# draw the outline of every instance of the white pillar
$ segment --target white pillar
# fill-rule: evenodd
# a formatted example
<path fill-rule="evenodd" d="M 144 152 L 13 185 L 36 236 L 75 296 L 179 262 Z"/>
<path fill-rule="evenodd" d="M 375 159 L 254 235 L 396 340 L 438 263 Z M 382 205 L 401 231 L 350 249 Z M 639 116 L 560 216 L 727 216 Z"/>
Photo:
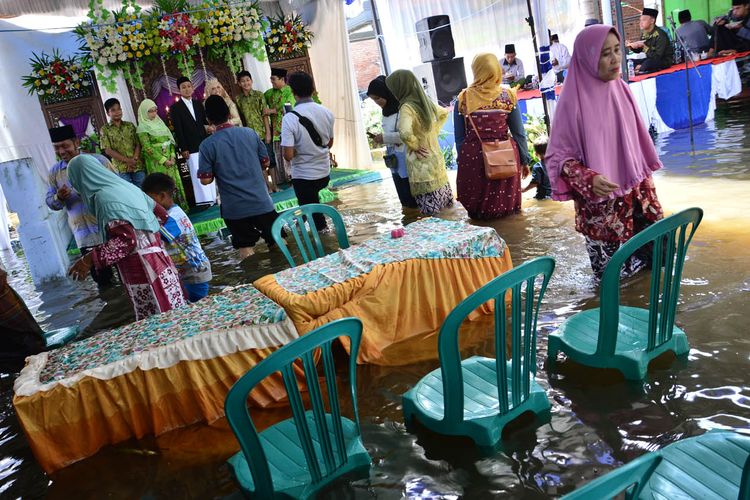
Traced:
<path fill-rule="evenodd" d="M 6 208 L 6 202 L 4 194 L 0 187 L 0 250 L 7 250 L 11 248 L 10 241 L 10 237 L 8 227 L 8 216 Z"/>
<path fill-rule="evenodd" d="M 593 18 L 600 19 L 599 6 L 599 0 L 580 0 L 579 4 L 581 12 L 581 17 L 585 19 L 589 19 Z M 604 0 L 605 2 L 608 0 Z M 580 25 L 578 28 L 580 29 Z"/>
<path fill-rule="evenodd" d="M 550 47 L 550 38 L 546 20 L 545 0 L 533 0 L 531 3 L 532 12 L 530 13 L 533 17 L 535 24 L 535 29 L 538 47 L 540 51 L 539 57 L 541 62 L 550 61 L 550 57 L 549 50 L 543 52 L 542 47 Z M 550 89 L 554 88 L 556 80 L 556 75 L 551 64 L 541 64 L 543 73 L 541 76 L 540 85 L 540 90 Z M 550 124 L 553 119 L 556 101 L 554 95 L 548 99 L 544 94 L 542 98 L 546 101 Z"/>
<path fill-rule="evenodd" d="M 605 24 L 614 26 L 611 1 L 609 0 L 602 0 L 602 23 Z M 615 0 L 618 1 L 620 0 Z"/>
<path fill-rule="evenodd" d="M 46 281 L 65 277 L 69 266 L 69 258 L 67 254 L 67 245 L 70 235 L 70 230 L 66 234 L 60 231 L 60 215 L 51 212 L 46 205 L 45 201 L 47 186 L 35 171 L 30 158 L 0 162 L 0 185 L 6 195 L 10 209 L 18 215 L 20 223 L 18 229 L 19 236 L 35 285 Z"/>

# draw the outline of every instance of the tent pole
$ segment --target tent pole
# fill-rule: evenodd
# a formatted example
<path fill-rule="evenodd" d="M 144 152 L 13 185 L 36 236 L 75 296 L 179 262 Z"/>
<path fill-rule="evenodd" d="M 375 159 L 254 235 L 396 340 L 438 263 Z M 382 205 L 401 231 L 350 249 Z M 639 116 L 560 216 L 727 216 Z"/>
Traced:
<path fill-rule="evenodd" d="M 529 16 L 526 20 L 530 27 L 531 31 L 534 49 L 536 66 L 537 67 L 538 81 L 541 82 L 543 76 L 541 68 L 540 56 L 538 56 L 539 52 L 534 17 L 532 7 L 531 0 L 527 0 L 527 4 Z M 543 95 L 542 98 L 545 117 L 545 125 L 549 136 L 551 122 L 547 100 Z"/>
<path fill-rule="evenodd" d="M 388 59 L 387 52 L 382 33 L 382 29 L 376 5 L 376 0 L 370 0 L 370 4 L 372 9 L 374 31 L 377 39 L 382 59 L 384 72 L 386 75 L 390 74 L 390 67 Z"/>
<path fill-rule="evenodd" d="M 629 83 L 628 60 L 626 56 L 627 54 L 627 49 L 625 46 L 625 39 L 626 37 L 624 29 L 622 6 L 620 0 L 615 0 L 616 27 L 620 35 L 620 42 L 621 54 L 623 55 L 621 63 L 621 69 L 622 77 L 626 83 Z M 610 0 L 602 0 L 607 4 Z"/>

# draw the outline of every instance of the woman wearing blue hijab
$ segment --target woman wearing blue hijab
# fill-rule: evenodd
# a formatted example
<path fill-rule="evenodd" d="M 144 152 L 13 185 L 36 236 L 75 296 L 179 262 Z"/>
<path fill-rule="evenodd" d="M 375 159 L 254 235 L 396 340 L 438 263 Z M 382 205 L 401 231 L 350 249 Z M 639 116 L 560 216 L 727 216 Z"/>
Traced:
<path fill-rule="evenodd" d="M 186 304 L 176 268 L 168 255 L 161 246 L 159 231 L 161 221 L 166 221 L 167 215 L 166 211 L 138 188 L 102 166 L 95 158 L 89 155 L 79 155 L 68 164 L 68 174 L 70 182 L 79 194 L 88 209 L 95 217 L 105 241 L 76 262 L 69 271 L 69 275 L 78 280 L 84 279 L 92 266 L 97 269 L 116 265 L 123 283 L 132 302 L 137 320 L 182 306 Z"/>

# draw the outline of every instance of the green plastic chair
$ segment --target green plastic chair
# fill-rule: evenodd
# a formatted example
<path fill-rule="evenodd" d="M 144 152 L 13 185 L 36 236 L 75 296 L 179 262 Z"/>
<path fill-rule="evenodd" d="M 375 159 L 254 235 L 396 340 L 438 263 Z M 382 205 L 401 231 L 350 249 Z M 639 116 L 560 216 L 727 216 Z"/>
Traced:
<path fill-rule="evenodd" d="M 629 240 L 615 253 L 605 269 L 600 289 L 600 307 L 580 312 L 565 320 L 558 330 L 550 334 L 548 340 L 548 360 L 550 368 L 554 368 L 558 352 L 562 351 L 570 358 L 581 364 L 592 367 L 618 369 L 628 380 L 642 380 L 646 377 L 649 362 L 669 349 L 679 356 L 689 353 L 689 347 L 685 333 L 674 324 L 681 279 L 687 248 L 702 218 L 703 212 L 700 208 L 690 208 L 655 223 Z M 653 244 L 652 270 L 648 309 L 620 306 L 620 269 L 627 259 L 643 246 Z"/>
<path fill-rule="evenodd" d="M 312 214 L 322 214 L 331 218 L 334 225 L 339 247 L 343 249 L 349 248 L 350 245 L 343 220 L 339 212 L 334 208 L 324 204 L 308 204 L 287 210 L 280 214 L 272 226 L 272 235 L 275 242 L 281 250 L 292 268 L 297 266 L 281 233 L 285 225 L 294 237 L 304 263 L 322 257 L 326 254 L 319 235 L 312 218 Z"/>
<path fill-rule="evenodd" d="M 646 454 L 566 495 L 562 500 L 595 500 L 610 499 L 624 492 L 626 499 L 712 499 L 716 498 L 748 500 L 750 469 L 750 436 L 724 431 L 712 431 L 701 436 L 685 439 L 669 445 L 658 451 Z"/>
<path fill-rule="evenodd" d="M 356 385 L 356 361 L 362 333 L 362 322 L 355 318 L 345 318 L 325 325 L 287 344 L 259 363 L 236 382 L 227 395 L 225 406 L 227 419 L 241 446 L 241 451 L 230 458 L 228 463 L 244 495 L 262 499 L 281 498 L 311 498 L 321 489 L 340 477 L 350 474 L 368 476 L 371 460 L 361 441 L 355 389 Z M 292 417 L 276 424 L 258 434 L 247 405 L 248 394 L 260 381 L 277 372 L 281 373 L 292 411 Z M 349 388 L 355 420 L 341 416 L 334 361 L 331 349 L 332 343 L 340 336 L 348 336 L 352 342 L 349 363 Z M 304 376 L 309 393 L 311 410 L 305 409 L 294 370 L 295 361 L 304 368 Z M 328 397 L 328 413 L 325 406 L 314 356 L 319 348 L 321 353 Z"/>
<path fill-rule="evenodd" d="M 438 343 L 440 367 L 424 377 L 402 397 L 405 422 L 409 428 L 415 419 L 431 430 L 439 434 L 470 437 L 481 448 L 493 448 L 501 441 L 503 426 L 528 410 L 542 417 L 549 417 L 550 404 L 544 391 L 534 379 L 536 368 L 536 330 L 538 309 L 556 263 L 552 257 L 540 257 L 525 263 L 497 277 L 465 299 L 448 315 L 439 333 Z M 495 359 L 476 356 L 461 361 L 458 338 L 459 328 L 466 317 L 481 305 L 493 299 L 495 312 Z M 509 289 L 511 293 L 511 314 L 512 356 L 508 361 L 506 351 L 507 315 L 505 298 Z M 535 281 L 542 275 L 541 289 L 535 298 Z M 522 286 L 526 283 L 523 301 Z"/>

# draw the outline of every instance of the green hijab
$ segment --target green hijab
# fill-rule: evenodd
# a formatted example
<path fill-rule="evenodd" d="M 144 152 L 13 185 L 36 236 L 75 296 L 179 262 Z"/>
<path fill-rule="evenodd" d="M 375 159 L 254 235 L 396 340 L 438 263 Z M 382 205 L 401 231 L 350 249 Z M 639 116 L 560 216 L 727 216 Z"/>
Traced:
<path fill-rule="evenodd" d="M 156 103 L 152 100 L 146 99 L 139 104 L 138 113 L 138 122 L 137 133 L 146 133 L 155 138 L 169 138 L 174 144 L 174 140 L 171 131 L 158 115 L 153 119 L 149 119 L 148 114 L 149 109 L 157 107 Z"/>
<path fill-rule="evenodd" d="M 90 155 L 82 154 L 72 159 L 69 163 L 67 169 L 69 181 L 79 194 L 91 214 L 96 217 L 101 235 L 106 238 L 106 229 L 109 222 L 117 220 L 123 220 L 129 222 L 135 229 L 153 232 L 159 231 L 160 224 L 153 212 L 156 203 L 138 188 L 129 182 L 124 180 L 101 164 L 96 158 Z"/>
<path fill-rule="evenodd" d="M 386 84 L 389 89 L 398 100 L 401 106 L 408 103 L 412 106 L 417 113 L 424 128 L 429 130 L 437 118 L 437 105 L 429 99 L 416 77 L 410 70 L 396 70 L 386 78 Z"/>

